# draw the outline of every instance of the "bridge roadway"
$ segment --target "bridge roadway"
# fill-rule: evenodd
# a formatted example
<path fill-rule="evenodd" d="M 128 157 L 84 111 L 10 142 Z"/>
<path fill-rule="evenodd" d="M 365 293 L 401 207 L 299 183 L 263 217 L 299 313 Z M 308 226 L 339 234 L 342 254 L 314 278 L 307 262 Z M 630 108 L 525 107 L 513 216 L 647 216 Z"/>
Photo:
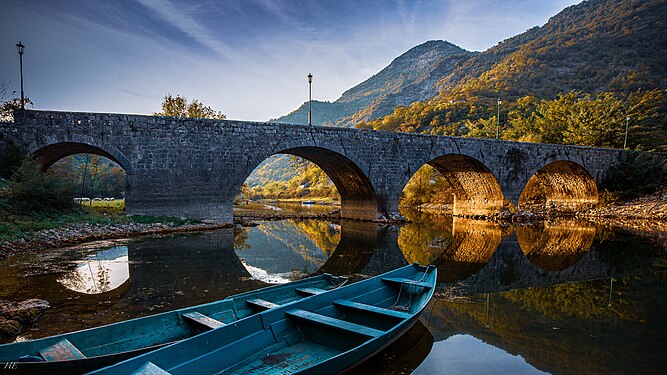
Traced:
<path fill-rule="evenodd" d="M 344 218 L 374 220 L 397 213 L 401 192 L 414 173 L 425 164 L 433 166 L 443 174 L 452 187 L 454 198 L 454 213 L 460 215 L 484 215 L 497 212 L 509 204 L 520 207 L 540 198 L 550 204 L 575 208 L 597 202 L 597 186 L 625 154 L 621 150 L 442 136 L 329 127 L 312 127 L 296 125 L 103 113 L 85 113 L 28 110 L 15 112 L 13 123 L 0 123 L 0 136 L 35 156 L 46 168 L 66 156 L 78 153 L 92 153 L 107 157 L 120 165 L 126 172 L 126 211 L 132 214 L 182 216 L 232 222 L 232 202 L 242 183 L 263 160 L 275 154 L 296 155 L 315 163 L 330 177 L 341 195 L 341 213 Z"/>

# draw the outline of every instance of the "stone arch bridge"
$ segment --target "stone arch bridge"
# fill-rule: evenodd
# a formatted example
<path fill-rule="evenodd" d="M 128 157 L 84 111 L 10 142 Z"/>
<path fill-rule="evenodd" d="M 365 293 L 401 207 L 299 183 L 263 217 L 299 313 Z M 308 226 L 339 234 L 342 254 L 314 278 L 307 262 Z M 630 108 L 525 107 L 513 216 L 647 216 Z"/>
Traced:
<path fill-rule="evenodd" d="M 14 112 L 14 122 L 0 124 L 0 135 L 10 142 L 32 154 L 47 168 L 61 158 L 75 153 L 91 153 L 104 156 L 118 163 L 126 172 L 126 211 L 131 214 L 160 215 L 195 217 L 227 222 L 232 221 L 232 203 L 242 184 L 259 163 L 275 154 L 291 154 L 310 160 L 323 169 L 335 184 L 341 196 L 341 215 L 346 218 L 372 220 L 397 212 L 399 198 L 406 183 L 419 168 L 427 163 L 439 170 L 451 185 L 454 197 L 454 213 L 460 215 L 483 215 L 497 212 L 509 202 L 519 207 L 538 198 L 543 202 L 574 207 L 597 202 L 597 184 L 603 181 L 609 170 L 622 159 L 624 152 L 620 150 L 427 135 L 328 127 L 312 127 L 297 125 L 102 113 L 83 113 L 27 110 Z"/>

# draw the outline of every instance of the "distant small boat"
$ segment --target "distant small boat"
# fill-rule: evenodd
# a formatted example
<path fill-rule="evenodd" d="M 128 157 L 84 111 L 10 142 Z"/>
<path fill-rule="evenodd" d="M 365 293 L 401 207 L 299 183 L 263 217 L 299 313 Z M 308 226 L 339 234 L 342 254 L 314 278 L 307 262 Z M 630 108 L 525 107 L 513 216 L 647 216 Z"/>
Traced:
<path fill-rule="evenodd" d="M 305 200 L 307 201 L 302 201 L 302 205 L 312 205 L 316 204 L 316 202 L 312 200 Z"/>
<path fill-rule="evenodd" d="M 0 345 L 0 373 L 23 374 L 62 374 L 83 373 L 104 367 L 175 342 L 195 336 L 203 332 L 233 323 L 237 320 L 310 296 L 317 292 L 335 288 L 346 282 L 346 278 L 326 274 L 239 294 L 219 301 L 162 313 L 80 331 L 27 341 Z"/>
<path fill-rule="evenodd" d="M 378 276 L 260 313 L 197 336 L 94 372 L 93 374 L 337 374 L 355 366 L 384 348 L 398 338 L 412 326 L 433 295 L 437 279 L 435 267 L 413 264 Z"/>

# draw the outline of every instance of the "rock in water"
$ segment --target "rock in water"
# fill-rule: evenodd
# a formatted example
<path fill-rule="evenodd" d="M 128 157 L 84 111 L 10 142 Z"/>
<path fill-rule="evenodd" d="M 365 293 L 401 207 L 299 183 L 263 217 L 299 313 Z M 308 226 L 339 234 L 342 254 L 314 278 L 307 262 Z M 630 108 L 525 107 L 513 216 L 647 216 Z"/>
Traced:
<path fill-rule="evenodd" d="M 0 338 L 15 336 L 20 332 L 22 328 L 22 324 L 15 320 L 8 320 L 0 316 Z"/>
<path fill-rule="evenodd" d="M 39 299 L 29 299 L 17 303 L 0 300 L 0 337 L 14 336 L 18 334 L 22 328 L 23 325 L 32 322 L 38 318 L 44 310 L 50 307 L 48 301 Z"/>

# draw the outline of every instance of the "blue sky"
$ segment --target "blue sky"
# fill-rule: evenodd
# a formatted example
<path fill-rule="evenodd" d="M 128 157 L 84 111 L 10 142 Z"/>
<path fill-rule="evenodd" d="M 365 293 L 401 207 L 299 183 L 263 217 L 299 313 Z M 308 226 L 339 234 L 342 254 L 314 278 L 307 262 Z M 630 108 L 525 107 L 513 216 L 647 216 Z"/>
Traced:
<path fill-rule="evenodd" d="M 198 99 L 234 119 L 264 121 L 286 114 L 308 99 L 307 75 L 310 71 L 314 75 L 313 99 L 335 101 L 343 92 L 373 75 L 411 47 L 433 39 L 447 40 L 468 50 L 484 50 L 507 38 L 544 23 L 563 8 L 580 2 L 576 0 L 450 0 L 446 1 L 278 0 L 199 1 L 151 0 L 0 0 L 0 81 L 10 81 L 12 91 L 19 91 L 19 67 L 15 44 L 21 40 L 26 46 L 24 61 L 25 91 L 39 109 L 150 114 L 159 110 L 163 95 L 170 93 Z"/>

